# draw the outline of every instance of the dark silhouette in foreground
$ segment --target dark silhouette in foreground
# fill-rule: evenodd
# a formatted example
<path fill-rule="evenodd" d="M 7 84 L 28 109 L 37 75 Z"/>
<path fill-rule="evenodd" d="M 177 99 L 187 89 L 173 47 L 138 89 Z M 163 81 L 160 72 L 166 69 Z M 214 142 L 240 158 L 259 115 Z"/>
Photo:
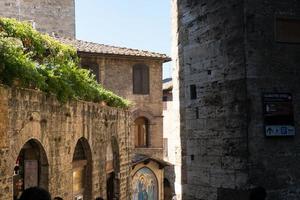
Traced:
<path fill-rule="evenodd" d="M 266 190 L 262 187 L 256 187 L 252 189 L 251 189 L 250 193 L 250 197 L 249 200 L 265 200 L 267 195 Z"/>
<path fill-rule="evenodd" d="M 30 188 L 29 188 L 25 190 L 24 191 L 20 197 L 19 200 L 51 200 L 51 196 L 49 192 L 44 189 L 37 187 L 32 187 Z"/>
<path fill-rule="evenodd" d="M 59 197 L 54 197 L 54 199 L 52 200 L 63 200 L 63 198 Z"/>

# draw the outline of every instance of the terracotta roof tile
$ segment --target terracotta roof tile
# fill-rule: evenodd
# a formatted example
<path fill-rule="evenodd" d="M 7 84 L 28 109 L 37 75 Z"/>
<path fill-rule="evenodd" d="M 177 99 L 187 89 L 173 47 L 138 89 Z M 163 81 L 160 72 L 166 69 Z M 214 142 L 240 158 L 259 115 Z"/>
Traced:
<path fill-rule="evenodd" d="M 167 55 L 158 53 L 141 50 L 128 48 L 111 46 L 109 45 L 99 44 L 97 43 L 84 41 L 75 39 L 65 38 L 55 38 L 58 40 L 63 43 L 68 44 L 73 46 L 78 49 L 76 50 L 79 52 L 93 53 L 100 54 L 108 54 L 115 55 L 132 56 L 143 57 L 147 57 L 164 60 L 164 62 L 167 62 L 171 60 Z"/>

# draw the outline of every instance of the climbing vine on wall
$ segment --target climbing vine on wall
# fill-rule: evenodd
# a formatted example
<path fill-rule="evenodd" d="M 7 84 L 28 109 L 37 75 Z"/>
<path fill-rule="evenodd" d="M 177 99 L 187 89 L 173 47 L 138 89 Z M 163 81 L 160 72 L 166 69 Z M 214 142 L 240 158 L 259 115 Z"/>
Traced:
<path fill-rule="evenodd" d="M 79 59 L 77 55 L 76 49 L 71 46 L 63 44 L 48 35 L 42 34 L 34 29 L 29 23 L 21 22 L 14 19 L 0 18 L 0 83 L 11 86 L 16 84 L 21 87 L 36 89 L 46 92 L 49 94 L 55 94 L 62 103 L 72 99 L 97 102 L 105 101 L 109 106 L 125 108 L 129 106 L 129 102 L 110 91 L 106 90 L 103 86 L 97 83 L 94 76 L 87 70 L 79 67 Z"/>

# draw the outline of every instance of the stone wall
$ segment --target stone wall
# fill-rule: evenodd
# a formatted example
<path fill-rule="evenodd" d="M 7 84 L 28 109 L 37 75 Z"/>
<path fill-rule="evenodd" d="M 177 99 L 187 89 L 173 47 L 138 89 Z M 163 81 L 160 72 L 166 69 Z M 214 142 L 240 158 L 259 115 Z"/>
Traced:
<path fill-rule="evenodd" d="M 38 31 L 49 33 L 51 36 L 53 32 L 54 33 L 60 36 L 65 36 L 73 38 L 75 37 L 75 4 L 74 0 L 1 0 L 0 5 L 0 16 L 15 18 L 22 21 L 30 21 L 34 22 L 35 26 Z"/>
<path fill-rule="evenodd" d="M 269 199 L 276 200 L 295 200 L 300 198 L 300 175 L 298 171 L 300 163 L 299 155 L 300 151 L 300 134 L 299 130 L 300 125 L 299 121 L 300 115 L 300 88 L 299 90 L 300 81 L 299 77 L 300 71 L 299 64 L 300 45 L 296 43 L 283 43 L 275 41 L 275 21 L 276 17 L 281 17 L 295 19 L 299 19 L 300 15 L 300 2 L 291 0 L 280 1 L 276 0 L 270 2 L 254 0 L 245 2 L 245 17 L 247 28 L 245 35 L 246 44 L 245 49 L 247 72 L 247 93 L 248 101 L 247 106 L 249 111 L 248 115 L 249 164 L 249 184 L 254 185 L 261 185 L 268 189 Z M 278 92 L 285 93 L 291 93 L 293 98 L 293 104 L 294 118 L 296 130 L 296 136 L 288 138 L 264 138 L 262 93 L 276 93 Z"/>
<path fill-rule="evenodd" d="M 235 1 L 226 2 L 220 1 L 187 1 L 180 1 L 178 6 L 179 26 L 179 80 L 183 82 L 179 85 L 181 106 L 180 112 L 181 120 L 182 166 L 183 199 L 201 199 L 210 200 L 217 199 L 218 188 L 238 188 L 247 183 L 246 162 L 247 151 L 246 132 L 246 93 L 245 72 L 243 52 L 243 1 Z M 197 98 L 191 100 L 190 85 L 196 85 Z"/>
<path fill-rule="evenodd" d="M 163 138 L 162 97 L 162 61 L 160 60 L 144 58 L 126 57 L 119 56 L 113 57 L 102 55 L 79 54 L 84 64 L 88 66 L 98 65 L 99 70 L 100 83 L 104 85 L 108 89 L 125 98 L 134 103 L 130 111 L 132 112 L 133 121 L 139 117 L 146 117 L 150 122 L 150 139 L 148 148 L 137 148 L 135 152 L 152 156 L 161 159 L 163 158 Z M 150 81 L 150 93 L 147 95 L 137 95 L 133 94 L 132 67 L 136 64 L 144 64 L 149 67 Z M 131 141 L 135 141 L 133 137 Z"/>
<path fill-rule="evenodd" d="M 243 199 L 247 198 L 246 189 L 259 185 L 266 188 L 270 199 L 299 199 L 299 176 L 297 172 L 299 148 L 299 136 L 287 138 L 269 138 L 265 137 L 263 125 L 262 94 L 266 92 L 291 92 L 293 96 L 296 131 L 299 126 L 298 119 L 300 115 L 297 103 L 299 98 L 299 80 L 297 76 L 299 72 L 299 52 L 300 48 L 298 44 L 279 43 L 274 40 L 274 20 L 276 16 L 293 17 L 299 17 L 299 2 L 290 0 L 286 1 L 250 1 L 236 0 L 230 1 L 182 0 L 176 2 L 178 6 L 178 28 L 173 29 L 178 35 L 178 39 L 174 46 L 179 50 L 178 64 L 175 70 L 179 86 L 180 114 L 180 126 L 182 149 L 182 169 L 183 199 L 203 199 L 208 200 Z M 196 99 L 191 99 L 191 85 L 196 85 Z"/>
<path fill-rule="evenodd" d="M 105 160 L 107 146 L 113 142 L 113 148 L 119 149 L 119 170 L 118 177 L 120 181 L 120 199 L 130 199 L 130 180 L 131 164 L 132 142 L 129 140 L 130 136 L 130 116 L 129 112 L 119 109 L 103 106 L 93 103 L 73 101 L 65 104 L 61 104 L 52 96 L 47 96 L 39 91 L 16 88 L 12 89 L 2 86 L 0 88 L 0 108 L 1 112 L 0 119 L 0 136 L 1 140 L 0 153 L 0 199 L 12 199 L 12 178 L 15 164 L 20 151 L 25 143 L 32 139 L 38 142 L 45 151 L 49 166 L 48 177 L 49 182 L 48 188 L 53 196 L 60 196 L 67 200 L 72 200 L 72 163 L 75 146 L 78 140 L 82 138 L 86 140 L 91 151 L 92 169 L 91 173 L 92 181 L 92 200 L 99 196 L 106 198 L 106 183 Z"/>

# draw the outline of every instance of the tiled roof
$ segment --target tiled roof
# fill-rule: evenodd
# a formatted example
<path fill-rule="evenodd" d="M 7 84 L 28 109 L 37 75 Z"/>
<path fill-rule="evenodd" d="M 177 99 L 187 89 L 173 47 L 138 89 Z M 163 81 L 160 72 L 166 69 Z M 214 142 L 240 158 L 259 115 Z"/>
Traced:
<path fill-rule="evenodd" d="M 162 61 L 167 62 L 171 60 L 167 55 L 153 52 L 146 51 L 135 49 L 121 47 L 117 47 L 108 45 L 101 44 L 90 42 L 75 39 L 65 38 L 57 38 L 60 42 L 74 46 L 77 50 L 79 52 L 94 53 L 98 54 L 119 55 L 127 56 L 144 57 L 159 59 L 164 60 Z"/>

